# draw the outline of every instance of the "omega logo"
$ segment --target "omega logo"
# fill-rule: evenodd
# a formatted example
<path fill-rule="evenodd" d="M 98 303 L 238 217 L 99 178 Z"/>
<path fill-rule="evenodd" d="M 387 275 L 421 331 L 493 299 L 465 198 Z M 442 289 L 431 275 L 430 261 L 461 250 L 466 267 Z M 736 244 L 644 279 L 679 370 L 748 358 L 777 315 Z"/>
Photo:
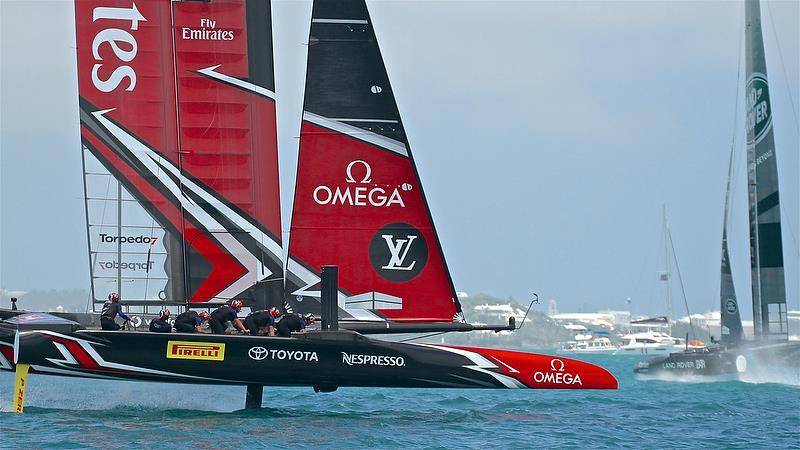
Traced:
<path fill-rule="evenodd" d="M 314 202 L 320 205 L 343 205 L 361 207 L 371 206 L 376 207 L 390 207 L 395 205 L 404 208 L 405 204 L 400 191 L 410 191 L 414 187 L 409 183 L 402 183 L 399 187 L 385 184 L 373 183 L 372 176 L 372 166 L 364 160 L 353 160 L 345 167 L 345 186 L 336 186 L 320 185 L 315 188 L 312 194 Z M 357 186 L 349 186 L 354 184 Z"/>

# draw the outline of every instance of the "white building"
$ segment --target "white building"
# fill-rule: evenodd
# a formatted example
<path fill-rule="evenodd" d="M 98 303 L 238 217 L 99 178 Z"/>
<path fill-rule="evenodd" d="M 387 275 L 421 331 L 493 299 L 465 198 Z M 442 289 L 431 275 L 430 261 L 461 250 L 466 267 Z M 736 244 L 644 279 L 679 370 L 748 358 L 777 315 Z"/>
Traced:
<path fill-rule="evenodd" d="M 613 329 L 615 324 L 615 318 L 614 314 L 606 313 L 559 313 L 550 317 L 554 320 L 565 322 L 579 322 L 594 326 L 601 326 Z"/>

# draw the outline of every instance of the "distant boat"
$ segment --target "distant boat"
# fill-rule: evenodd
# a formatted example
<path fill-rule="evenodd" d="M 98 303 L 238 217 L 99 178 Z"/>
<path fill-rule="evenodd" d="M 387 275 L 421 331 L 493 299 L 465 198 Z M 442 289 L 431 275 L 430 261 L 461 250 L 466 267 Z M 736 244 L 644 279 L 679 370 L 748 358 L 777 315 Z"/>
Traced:
<path fill-rule="evenodd" d="M 583 341 L 570 341 L 563 346 L 561 350 L 562 353 L 591 354 L 613 354 L 617 351 L 617 347 L 613 345 L 609 338 L 605 337 L 596 337 L 589 340 Z"/>
<path fill-rule="evenodd" d="M 746 80 L 747 143 L 749 218 L 754 334 L 754 342 L 744 342 L 739 304 L 735 291 L 729 261 L 727 232 L 735 146 L 731 148 L 725 203 L 722 238 L 720 298 L 721 322 L 721 342 L 717 345 L 674 353 L 668 356 L 639 362 L 633 370 L 638 373 L 656 374 L 667 373 L 702 375 L 714 375 L 746 371 L 751 363 L 800 368 L 800 343 L 789 340 L 784 270 L 778 176 L 771 107 L 763 42 L 759 0 L 745 0 Z"/>
<path fill-rule="evenodd" d="M 617 349 L 608 337 L 608 331 L 590 331 L 587 327 L 580 325 L 568 324 L 563 326 L 574 332 L 571 340 L 561 345 L 560 353 L 574 353 L 581 354 L 585 353 L 596 354 L 613 354 Z"/>
<path fill-rule="evenodd" d="M 685 344 L 684 339 L 671 336 L 669 332 L 669 319 L 665 316 L 650 318 L 631 322 L 631 326 L 634 330 L 622 336 L 622 344 L 615 353 L 617 355 L 665 355 L 684 348 Z M 638 328 L 644 328 L 644 331 L 633 331 Z"/>

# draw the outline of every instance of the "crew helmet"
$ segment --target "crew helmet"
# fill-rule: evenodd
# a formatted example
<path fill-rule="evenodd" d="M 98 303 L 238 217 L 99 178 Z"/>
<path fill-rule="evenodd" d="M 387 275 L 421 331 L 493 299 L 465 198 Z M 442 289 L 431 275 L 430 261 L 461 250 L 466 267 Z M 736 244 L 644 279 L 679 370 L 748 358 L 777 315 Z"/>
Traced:
<path fill-rule="evenodd" d="M 279 309 L 275 307 L 271 307 L 269 310 L 270 315 L 273 317 L 277 317 L 280 315 L 280 311 Z"/>
<path fill-rule="evenodd" d="M 240 311 L 244 305 L 244 303 L 240 300 L 232 300 L 230 304 L 230 306 L 238 311 Z"/>
<path fill-rule="evenodd" d="M 166 308 L 162 308 L 159 312 L 159 317 L 160 319 L 165 320 L 169 318 L 170 316 L 170 311 Z"/>
<path fill-rule="evenodd" d="M 309 313 L 303 316 L 303 317 L 307 324 L 311 324 L 316 322 L 316 318 L 315 317 L 312 313 Z"/>
<path fill-rule="evenodd" d="M 200 311 L 198 315 L 203 321 L 207 321 L 209 320 L 209 316 L 208 312 L 204 311 Z"/>
<path fill-rule="evenodd" d="M 112 302 L 118 302 L 120 298 L 118 294 L 116 293 L 110 293 L 108 296 L 108 300 Z"/>

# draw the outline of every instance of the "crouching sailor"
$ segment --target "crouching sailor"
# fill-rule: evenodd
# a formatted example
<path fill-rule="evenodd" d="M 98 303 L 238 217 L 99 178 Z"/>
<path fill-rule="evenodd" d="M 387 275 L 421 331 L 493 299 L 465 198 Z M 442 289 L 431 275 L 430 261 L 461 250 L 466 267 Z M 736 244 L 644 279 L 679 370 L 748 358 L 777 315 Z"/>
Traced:
<path fill-rule="evenodd" d="M 254 336 L 267 334 L 270 336 L 275 336 L 275 318 L 279 316 L 280 312 L 277 308 L 273 307 L 268 310 L 261 310 L 250 313 L 245 319 L 244 322 L 245 327 L 250 330 L 250 334 Z"/>
<path fill-rule="evenodd" d="M 291 332 L 304 332 L 308 325 L 315 323 L 315 317 L 310 313 L 303 316 L 296 314 L 287 314 L 278 322 L 277 329 L 279 336 L 284 337 L 291 337 Z"/>
<path fill-rule="evenodd" d="M 169 309 L 164 308 L 160 310 L 158 318 L 151 321 L 149 327 L 149 331 L 154 332 L 165 333 L 169 333 L 172 331 L 172 327 L 168 320 L 170 313 Z"/>
<path fill-rule="evenodd" d="M 203 322 L 209 320 L 209 314 L 205 311 L 201 311 L 199 312 L 191 310 L 187 310 L 176 317 L 175 324 L 174 324 L 176 331 L 184 333 L 207 333 L 202 326 Z"/>
<path fill-rule="evenodd" d="M 100 319 L 101 323 L 101 328 L 104 330 L 119 330 L 122 328 L 115 320 L 116 316 L 118 315 L 127 322 L 131 319 L 122 311 L 121 305 L 119 302 L 120 298 L 117 293 L 110 293 L 108 299 L 103 306 Z"/>
<path fill-rule="evenodd" d="M 229 305 L 225 305 L 218 308 L 212 312 L 209 320 L 209 324 L 215 334 L 225 334 L 226 328 L 225 323 L 230 321 L 236 329 L 243 333 L 249 333 L 249 331 L 238 318 L 238 312 L 243 308 L 243 302 L 239 300 L 232 300 Z"/>

